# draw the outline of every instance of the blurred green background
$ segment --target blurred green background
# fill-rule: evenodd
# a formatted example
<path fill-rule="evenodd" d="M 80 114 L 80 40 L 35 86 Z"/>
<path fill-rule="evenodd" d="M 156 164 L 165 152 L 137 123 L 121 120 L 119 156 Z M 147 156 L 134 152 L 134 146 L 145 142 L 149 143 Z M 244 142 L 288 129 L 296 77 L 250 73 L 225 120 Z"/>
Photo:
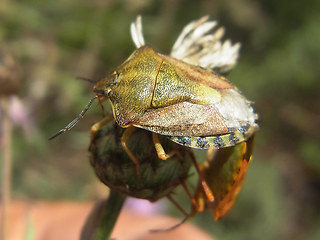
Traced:
<path fill-rule="evenodd" d="M 146 43 L 162 53 L 168 53 L 181 30 L 187 23 L 208 14 L 226 28 L 226 37 L 242 44 L 239 63 L 228 77 L 254 104 L 261 128 L 256 137 L 256 147 L 253 160 L 249 168 L 244 186 L 232 211 L 220 221 L 215 223 L 209 213 L 199 213 L 192 221 L 219 239 L 255 240 L 260 239 L 320 239 L 320 89 L 320 26 L 320 1 L 232 0 L 197 1 L 177 0 L 154 1 L 138 0 L 60 0 L 52 1 L 34 0 L 6 1 L 2 2 L 0 13 L 0 47 L 11 54 L 16 61 L 21 82 L 19 95 L 25 115 L 20 117 L 21 111 L 13 106 L 13 115 L 21 121 L 14 130 L 13 149 L 12 195 L 14 199 L 51 199 L 94 200 L 103 195 L 99 182 L 94 175 L 88 160 L 89 129 L 92 124 L 101 118 L 98 104 L 94 105 L 84 119 L 70 132 L 50 142 L 46 141 L 49 136 L 63 127 L 79 113 L 93 95 L 90 83 L 77 80 L 76 76 L 98 79 L 106 75 L 126 59 L 135 47 L 130 37 L 129 25 L 141 13 Z M 180 216 L 177 211 L 172 211 L 176 216 Z"/>

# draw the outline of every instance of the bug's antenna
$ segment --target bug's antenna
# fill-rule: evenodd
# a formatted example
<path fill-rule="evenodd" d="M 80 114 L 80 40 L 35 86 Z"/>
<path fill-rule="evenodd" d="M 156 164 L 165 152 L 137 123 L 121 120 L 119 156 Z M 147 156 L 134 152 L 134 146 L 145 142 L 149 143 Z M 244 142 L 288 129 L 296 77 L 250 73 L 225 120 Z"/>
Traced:
<path fill-rule="evenodd" d="M 79 115 L 79 116 L 69 123 L 66 127 L 62 129 L 58 132 L 49 138 L 48 140 L 51 140 L 60 135 L 68 131 L 73 127 L 81 120 L 92 104 L 93 102 L 97 97 L 97 96 L 94 97 L 90 99 L 90 100 L 84 109 L 83 109 Z"/>
<path fill-rule="evenodd" d="M 94 84 L 95 83 L 98 81 L 96 80 L 84 77 L 77 76 L 76 78 L 80 80 L 83 80 Z"/>

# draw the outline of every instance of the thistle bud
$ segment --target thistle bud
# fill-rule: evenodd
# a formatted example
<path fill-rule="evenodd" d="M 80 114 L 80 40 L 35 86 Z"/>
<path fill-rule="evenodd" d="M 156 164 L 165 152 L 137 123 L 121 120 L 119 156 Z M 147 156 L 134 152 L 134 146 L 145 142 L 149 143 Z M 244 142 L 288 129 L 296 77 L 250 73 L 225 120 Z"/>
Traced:
<path fill-rule="evenodd" d="M 156 152 L 152 139 L 152 132 L 136 128 L 127 143 L 128 148 L 137 158 L 139 162 L 140 173 L 138 175 L 135 165 L 124 150 L 121 144 L 121 139 L 124 129 L 115 124 L 110 124 L 100 128 L 93 136 L 89 149 L 91 156 L 91 163 L 98 178 L 106 185 L 112 189 L 122 193 L 123 195 L 149 200 L 153 202 L 171 193 L 181 182 L 185 181 L 188 176 L 189 169 L 192 163 L 191 157 L 192 153 L 190 149 L 178 145 L 163 136 L 159 136 L 160 141 L 166 152 L 174 150 L 178 153 L 165 160 L 159 159 Z"/>

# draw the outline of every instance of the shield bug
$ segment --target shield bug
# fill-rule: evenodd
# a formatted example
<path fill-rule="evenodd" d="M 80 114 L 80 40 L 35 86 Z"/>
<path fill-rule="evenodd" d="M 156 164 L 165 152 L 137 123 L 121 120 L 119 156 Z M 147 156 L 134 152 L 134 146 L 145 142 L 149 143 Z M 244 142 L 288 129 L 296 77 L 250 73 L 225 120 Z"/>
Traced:
<path fill-rule="evenodd" d="M 239 90 L 224 77 L 219 75 L 208 69 L 188 63 L 180 59 L 158 53 L 150 47 L 144 45 L 144 40 L 137 36 L 135 42 L 138 47 L 124 63 L 117 67 L 113 73 L 95 83 L 93 89 L 96 96 L 92 98 L 81 114 L 64 128 L 50 138 L 51 139 L 69 130 L 80 120 L 91 105 L 95 98 L 99 99 L 100 104 L 108 99 L 113 109 L 113 117 L 119 126 L 126 129 L 121 139 L 121 143 L 124 149 L 136 165 L 139 172 L 139 162 L 126 145 L 133 132 L 133 127 L 141 128 L 152 132 L 152 138 L 159 158 L 164 160 L 173 155 L 176 151 L 165 153 L 157 135 L 165 135 L 172 141 L 184 146 L 203 149 L 218 149 L 232 146 L 247 140 L 256 130 L 258 126 L 255 122 L 257 116 L 253 111 L 249 101 L 241 94 Z M 209 35 L 204 35 L 214 24 L 207 21 L 204 17 L 194 24 L 194 32 L 188 33 L 191 29 L 184 30 L 175 45 L 180 42 L 183 46 L 187 46 L 191 49 L 196 48 L 203 48 L 210 43 L 216 37 Z M 104 124 L 113 119 L 109 116 L 98 124 L 96 129 L 92 129 L 92 135 Z M 204 36 L 198 41 L 183 41 L 188 36 Z M 175 50 L 173 56 L 177 56 L 179 51 Z M 196 51 L 195 55 L 202 55 Z"/>
<path fill-rule="evenodd" d="M 210 148 L 219 148 L 232 146 L 247 139 L 258 128 L 255 122 L 256 116 L 247 99 L 229 82 L 225 78 L 206 70 L 163 55 L 156 52 L 151 47 L 140 47 L 132 55 L 109 76 L 98 81 L 94 86 L 93 90 L 97 95 L 99 99 L 110 101 L 115 119 L 119 126 L 126 128 L 132 126 L 142 128 L 159 134 L 168 136 L 172 141 L 186 146 L 205 149 Z"/>

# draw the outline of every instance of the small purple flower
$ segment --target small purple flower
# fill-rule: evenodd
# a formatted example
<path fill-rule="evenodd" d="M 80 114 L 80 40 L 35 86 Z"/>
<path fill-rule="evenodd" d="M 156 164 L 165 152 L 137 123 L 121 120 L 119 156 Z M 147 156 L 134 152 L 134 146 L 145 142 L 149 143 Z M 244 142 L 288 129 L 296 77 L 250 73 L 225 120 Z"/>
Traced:
<path fill-rule="evenodd" d="M 34 122 L 30 116 L 29 112 L 27 108 L 21 99 L 14 95 L 10 95 L 7 108 L 8 110 L 8 115 L 12 123 L 17 126 L 20 126 L 23 130 L 26 135 L 29 135 L 32 129 L 34 129 Z M 1 120 L 3 114 L 3 110 L 1 108 L 0 110 L 0 118 Z M 2 132 L 2 129 L 0 129 L 0 132 Z"/>
<path fill-rule="evenodd" d="M 156 201 L 158 202 L 152 203 L 147 200 L 132 198 L 127 198 L 125 205 L 125 207 L 131 211 L 138 213 L 141 215 L 147 216 L 149 215 L 153 215 L 164 211 L 166 207 L 165 202 L 161 200 Z"/>

